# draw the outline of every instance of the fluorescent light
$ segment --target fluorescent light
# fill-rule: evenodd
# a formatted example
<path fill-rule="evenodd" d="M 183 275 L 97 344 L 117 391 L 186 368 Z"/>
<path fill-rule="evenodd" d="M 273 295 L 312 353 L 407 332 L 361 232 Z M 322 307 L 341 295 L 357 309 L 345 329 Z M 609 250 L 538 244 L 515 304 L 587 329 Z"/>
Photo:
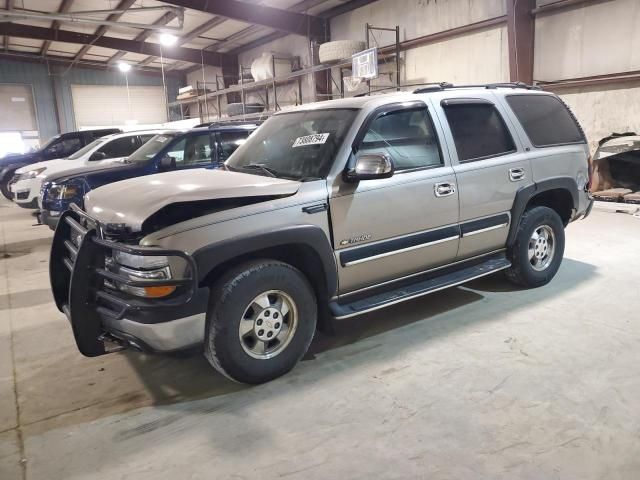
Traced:
<path fill-rule="evenodd" d="M 130 71 L 131 69 L 131 65 L 127 63 L 122 62 L 118 64 L 118 67 L 121 72 L 126 73 Z"/>
<path fill-rule="evenodd" d="M 159 38 L 161 45 L 166 46 L 170 46 L 174 45 L 177 41 L 177 37 L 171 34 L 166 33 L 162 33 Z"/>

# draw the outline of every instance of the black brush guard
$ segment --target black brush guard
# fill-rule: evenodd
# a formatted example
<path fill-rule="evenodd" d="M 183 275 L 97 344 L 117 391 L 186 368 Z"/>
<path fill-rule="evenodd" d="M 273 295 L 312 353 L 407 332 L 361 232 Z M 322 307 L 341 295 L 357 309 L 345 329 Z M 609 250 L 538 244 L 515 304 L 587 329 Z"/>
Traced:
<path fill-rule="evenodd" d="M 105 239 L 102 225 L 74 204 L 62 214 L 54 235 L 50 257 L 50 281 L 55 302 L 59 310 L 65 313 L 71 324 L 78 349 L 85 356 L 91 357 L 110 353 L 105 344 L 105 332 L 102 326 L 102 317 L 108 317 L 118 320 L 135 311 L 181 306 L 191 301 L 198 287 L 196 263 L 191 256 L 183 251 L 133 246 Z M 105 269 L 105 257 L 114 250 L 134 255 L 177 257 L 182 258 L 187 264 L 185 278 L 161 280 L 136 280 Z M 105 280 L 117 284 L 124 284 L 132 287 L 175 286 L 177 290 L 167 298 L 157 299 L 140 298 L 105 286 Z"/>

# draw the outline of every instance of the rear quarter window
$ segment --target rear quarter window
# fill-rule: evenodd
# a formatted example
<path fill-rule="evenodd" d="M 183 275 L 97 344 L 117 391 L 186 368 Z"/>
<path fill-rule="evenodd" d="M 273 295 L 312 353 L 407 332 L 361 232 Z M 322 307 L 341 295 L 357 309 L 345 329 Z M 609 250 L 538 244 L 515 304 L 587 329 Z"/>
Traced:
<path fill-rule="evenodd" d="M 543 147 L 579 143 L 586 143 L 585 136 L 575 118 L 568 108 L 559 98 L 549 95 L 507 95 L 506 100 L 524 129 L 532 144 L 536 147 Z"/>

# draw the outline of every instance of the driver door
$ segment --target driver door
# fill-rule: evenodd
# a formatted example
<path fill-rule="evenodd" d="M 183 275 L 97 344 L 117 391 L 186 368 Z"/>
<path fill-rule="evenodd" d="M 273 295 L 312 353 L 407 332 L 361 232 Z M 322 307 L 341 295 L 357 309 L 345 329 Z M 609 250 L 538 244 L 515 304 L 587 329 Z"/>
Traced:
<path fill-rule="evenodd" d="M 394 163 L 395 173 L 389 178 L 348 183 L 342 178 L 336 179 L 337 184 L 330 199 L 330 208 L 334 237 L 334 246 L 339 275 L 340 295 L 452 262 L 456 257 L 459 240 L 458 220 L 459 210 L 455 175 L 440 141 L 442 134 L 437 130 L 427 106 L 420 101 L 386 106 L 371 115 L 356 140 L 351 161 L 364 154 L 381 153 L 388 155 Z"/>

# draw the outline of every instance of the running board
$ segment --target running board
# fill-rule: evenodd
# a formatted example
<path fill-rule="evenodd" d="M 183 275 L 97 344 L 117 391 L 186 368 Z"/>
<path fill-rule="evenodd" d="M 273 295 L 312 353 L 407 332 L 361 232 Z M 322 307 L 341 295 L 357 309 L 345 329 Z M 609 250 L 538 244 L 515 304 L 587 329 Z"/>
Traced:
<path fill-rule="evenodd" d="M 362 314 L 425 295 L 470 281 L 510 267 L 511 263 L 503 251 L 494 255 L 477 260 L 439 269 L 435 271 L 427 272 L 404 281 L 388 284 L 382 287 L 358 294 L 357 298 L 345 298 L 330 302 L 329 306 L 332 314 L 336 319 L 343 319 Z"/>

